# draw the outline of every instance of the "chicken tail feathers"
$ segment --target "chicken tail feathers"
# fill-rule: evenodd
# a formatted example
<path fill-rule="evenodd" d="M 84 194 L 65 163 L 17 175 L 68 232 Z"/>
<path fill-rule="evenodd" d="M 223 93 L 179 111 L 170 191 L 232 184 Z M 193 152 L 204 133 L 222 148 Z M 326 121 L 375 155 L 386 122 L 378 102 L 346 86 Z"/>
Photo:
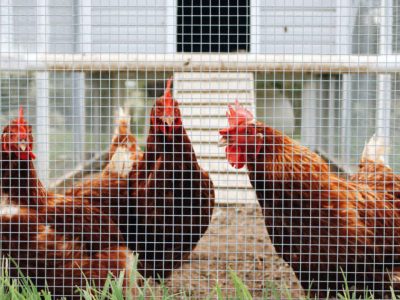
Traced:
<path fill-rule="evenodd" d="M 376 163 L 382 164 L 386 164 L 387 163 L 385 158 L 388 150 L 387 148 L 388 148 L 383 137 L 377 136 L 375 133 L 365 145 L 362 155 L 361 161 L 373 161 Z"/>
<path fill-rule="evenodd" d="M 125 134 L 130 133 L 130 116 L 123 107 L 120 106 L 118 109 L 118 115 L 116 119 L 118 121 L 116 122 L 118 126 L 116 128 L 115 133 L 116 135 L 121 134 Z"/>

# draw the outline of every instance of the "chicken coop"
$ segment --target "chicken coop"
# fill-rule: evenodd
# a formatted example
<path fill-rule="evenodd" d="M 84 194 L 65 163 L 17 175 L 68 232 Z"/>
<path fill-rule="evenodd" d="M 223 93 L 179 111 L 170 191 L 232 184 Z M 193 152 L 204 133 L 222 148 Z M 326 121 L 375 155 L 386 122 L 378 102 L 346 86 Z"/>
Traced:
<path fill-rule="evenodd" d="M 0 122 L 1 126 L 0 277 L 0 296 L 30 288 L 43 296 L 48 292 L 56 299 L 107 299 L 119 292 L 131 299 L 396 299 L 400 296 L 400 16 L 400 0 L 76 0 L 0 0 Z"/>

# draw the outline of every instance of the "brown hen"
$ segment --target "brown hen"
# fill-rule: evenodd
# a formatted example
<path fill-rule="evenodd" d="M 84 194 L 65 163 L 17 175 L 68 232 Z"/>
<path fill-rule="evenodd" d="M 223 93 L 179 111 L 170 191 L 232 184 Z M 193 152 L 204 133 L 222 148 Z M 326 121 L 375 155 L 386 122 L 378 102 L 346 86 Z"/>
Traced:
<path fill-rule="evenodd" d="M 304 289 L 322 298 L 326 297 L 330 290 L 330 296 L 334 296 L 342 290 L 344 282 L 342 272 L 345 274 L 349 286 L 355 286 L 362 295 L 367 288 L 376 293 L 388 292 L 391 279 L 395 288 L 399 289 L 400 273 L 400 218 L 399 203 L 394 201 L 392 195 L 378 192 L 364 184 L 359 184 L 345 180 L 330 172 L 328 165 L 322 158 L 278 131 L 260 122 L 255 121 L 252 113 L 237 104 L 235 108 L 231 107 L 228 112 L 229 128 L 220 130 L 222 144 L 226 144 L 226 156 L 231 165 L 237 168 L 247 166 L 249 179 L 255 190 L 265 218 L 265 223 L 272 242 L 278 254 L 292 267 Z"/>
<path fill-rule="evenodd" d="M 199 165 L 189 137 L 182 123 L 181 114 L 178 103 L 172 96 L 170 88 L 173 80 L 169 79 L 165 94 L 157 100 L 151 111 L 150 120 L 150 126 L 143 160 L 139 164 L 137 170 L 133 170 L 130 175 L 130 203 L 128 217 L 128 230 L 127 239 L 146 247 L 142 250 L 138 249 L 140 259 L 145 266 L 144 275 L 164 278 L 170 275 L 172 270 L 181 267 L 208 228 L 210 223 L 215 201 L 214 186 L 208 174 Z"/>

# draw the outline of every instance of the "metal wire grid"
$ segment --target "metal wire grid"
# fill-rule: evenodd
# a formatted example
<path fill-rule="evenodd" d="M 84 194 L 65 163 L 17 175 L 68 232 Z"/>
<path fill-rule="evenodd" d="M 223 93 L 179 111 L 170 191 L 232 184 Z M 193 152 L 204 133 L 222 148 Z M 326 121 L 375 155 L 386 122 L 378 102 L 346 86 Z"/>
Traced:
<path fill-rule="evenodd" d="M 218 283 L 226 294 L 235 295 L 229 270 L 236 272 L 249 288 L 255 298 L 262 298 L 269 283 L 276 284 L 283 298 L 287 297 L 286 289 L 295 299 L 305 292 L 289 265 L 297 262 L 295 250 L 286 262 L 276 254 L 264 224 L 264 219 L 245 170 L 236 170 L 229 165 L 222 149 L 217 149 L 218 129 L 228 126 L 225 116 L 226 106 L 237 98 L 254 112 L 257 119 L 285 133 L 328 160 L 333 171 L 342 177 L 355 173 L 366 142 L 374 133 L 385 140 L 385 162 L 396 172 L 399 168 L 398 155 L 398 68 L 398 2 L 394 0 L 324 1 L 320 0 L 248 1 L 173 1 L 116 1 L 94 0 L 84 1 L 2 0 L 0 8 L 1 67 L 1 123 L 3 127 L 16 116 L 18 107 L 24 107 L 26 116 L 34 131 L 36 161 L 35 166 L 47 189 L 63 193 L 84 176 L 88 178 L 101 171 L 118 119 L 118 110 L 121 106 L 131 118 L 130 128 L 144 149 L 150 122 L 150 112 L 156 98 L 163 94 L 166 80 L 174 76 L 174 97 L 180 102 L 184 125 L 187 129 L 200 163 L 210 174 L 216 188 L 217 196 L 211 224 L 191 255 L 165 282 L 174 293 L 182 292 L 194 299 L 207 297 Z M 23 250 L 25 233 L 21 229 L 11 234 Z M 354 253 L 348 248 L 344 251 L 337 249 L 337 256 L 351 257 Z M 320 282 L 326 280 L 316 260 L 316 273 L 320 272 Z M 306 262 L 300 262 L 299 272 L 305 269 Z M 301 236 L 304 243 L 312 243 L 307 236 Z M 337 282 L 341 280 L 341 271 L 336 271 Z M 9 211 L 1 209 L 2 216 L 7 215 Z M 24 255 L 18 249 L 13 255 Z M 276 211 L 283 203 L 278 201 Z"/>

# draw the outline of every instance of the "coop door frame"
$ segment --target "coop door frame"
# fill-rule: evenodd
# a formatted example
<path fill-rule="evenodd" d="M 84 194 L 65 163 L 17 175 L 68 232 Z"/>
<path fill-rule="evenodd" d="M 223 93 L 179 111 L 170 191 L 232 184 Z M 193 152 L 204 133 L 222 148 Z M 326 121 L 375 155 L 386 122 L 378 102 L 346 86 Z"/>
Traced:
<path fill-rule="evenodd" d="M 167 37 L 166 52 L 169 53 L 176 53 L 177 51 L 177 33 L 178 35 L 177 26 L 177 8 L 178 10 L 177 4 L 177 0 L 166 0 L 166 33 Z"/>

